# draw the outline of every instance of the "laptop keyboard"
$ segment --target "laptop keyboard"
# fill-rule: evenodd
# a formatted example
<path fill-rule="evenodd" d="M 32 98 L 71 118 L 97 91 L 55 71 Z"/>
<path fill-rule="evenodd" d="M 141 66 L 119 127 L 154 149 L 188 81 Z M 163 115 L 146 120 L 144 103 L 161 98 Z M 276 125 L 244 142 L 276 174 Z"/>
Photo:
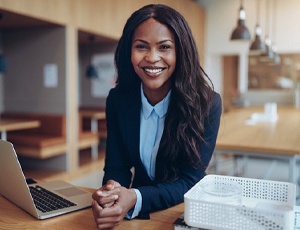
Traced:
<path fill-rule="evenodd" d="M 36 207 L 39 210 L 43 212 L 43 213 L 61 209 L 77 205 L 73 203 L 39 186 L 32 187 L 30 186 L 29 188 Z"/>

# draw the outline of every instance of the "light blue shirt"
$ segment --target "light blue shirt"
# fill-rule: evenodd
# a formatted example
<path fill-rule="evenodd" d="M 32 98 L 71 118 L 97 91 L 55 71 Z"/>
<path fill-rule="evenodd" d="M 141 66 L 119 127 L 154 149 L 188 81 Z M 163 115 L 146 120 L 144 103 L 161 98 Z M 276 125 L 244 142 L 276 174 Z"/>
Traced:
<path fill-rule="evenodd" d="M 155 170 L 156 158 L 158 150 L 164 127 L 164 123 L 167 110 L 169 104 L 171 91 L 169 91 L 166 97 L 161 101 L 154 106 L 150 104 L 144 94 L 143 89 L 141 89 L 141 97 L 142 105 L 140 117 L 140 154 L 141 160 L 150 178 L 153 180 L 155 179 Z M 141 209 L 142 203 L 142 197 L 138 189 L 134 189 L 137 196 L 137 201 L 134 210 L 132 210 L 125 216 L 130 219 L 136 217 L 139 213 Z"/>

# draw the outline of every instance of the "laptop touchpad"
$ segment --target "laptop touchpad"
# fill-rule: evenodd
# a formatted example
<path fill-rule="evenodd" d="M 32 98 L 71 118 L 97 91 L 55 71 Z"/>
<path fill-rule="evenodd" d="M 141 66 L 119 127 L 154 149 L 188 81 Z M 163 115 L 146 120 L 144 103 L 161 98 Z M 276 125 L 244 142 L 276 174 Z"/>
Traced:
<path fill-rule="evenodd" d="M 68 197 L 75 196 L 87 193 L 88 192 L 86 192 L 75 187 L 66 187 L 68 188 L 56 189 L 55 191 L 63 195 L 64 196 Z"/>

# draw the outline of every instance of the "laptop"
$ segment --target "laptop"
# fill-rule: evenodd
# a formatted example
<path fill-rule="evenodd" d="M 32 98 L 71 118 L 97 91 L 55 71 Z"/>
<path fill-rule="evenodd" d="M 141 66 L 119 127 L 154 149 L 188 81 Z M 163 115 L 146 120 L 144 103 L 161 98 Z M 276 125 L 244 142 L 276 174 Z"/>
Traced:
<path fill-rule="evenodd" d="M 86 208 L 90 207 L 92 203 L 92 195 L 90 192 L 82 190 L 73 185 L 61 180 L 43 182 L 39 183 L 28 184 L 23 173 L 14 148 L 12 143 L 0 139 L 0 195 L 1 195 L 33 216 L 38 219 L 44 219 L 64 214 Z M 42 199 L 37 197 L 42 196 Z"/>

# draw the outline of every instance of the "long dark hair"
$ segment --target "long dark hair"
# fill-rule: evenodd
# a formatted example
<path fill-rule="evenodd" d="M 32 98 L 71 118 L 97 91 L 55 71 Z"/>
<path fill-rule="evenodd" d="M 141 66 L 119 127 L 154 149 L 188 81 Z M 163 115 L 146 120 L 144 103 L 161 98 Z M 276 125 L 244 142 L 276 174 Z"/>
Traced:
<path fill-rule="evenodd" d="M 188 24 L 182 15 L 175 10 L 165 5 L 157 4 L 152 4 L 143 7 L 132 14 L 127 21 L 117 47 L 115 55 L 115 62 L 118 76 L 117 83 L 117 88 L 124 90 L 137 90 L 140 85 L 140 79 L 134 70 L 131 60 L 131 55 L 132 37 L 135 30 L 140 24 L 150 18 L 152 18 L 167 26 L 173 33 L 175 37 L 176 53 L 176 67 L 172 77 L 172 92 L 169 107 L 166 116 L 164 130 L 157 156 L 156 171 L 156 180 L 167 181 L 175 180 L 178 176 L 182 167 L 202 167 L 200 147 L 204 142 L 203 136 L 204 132 L 204 119 L 208 114 L 213 98 L 213 86 L 209 78 L 200 65 L 199 57 L 194 39 Z"/>

